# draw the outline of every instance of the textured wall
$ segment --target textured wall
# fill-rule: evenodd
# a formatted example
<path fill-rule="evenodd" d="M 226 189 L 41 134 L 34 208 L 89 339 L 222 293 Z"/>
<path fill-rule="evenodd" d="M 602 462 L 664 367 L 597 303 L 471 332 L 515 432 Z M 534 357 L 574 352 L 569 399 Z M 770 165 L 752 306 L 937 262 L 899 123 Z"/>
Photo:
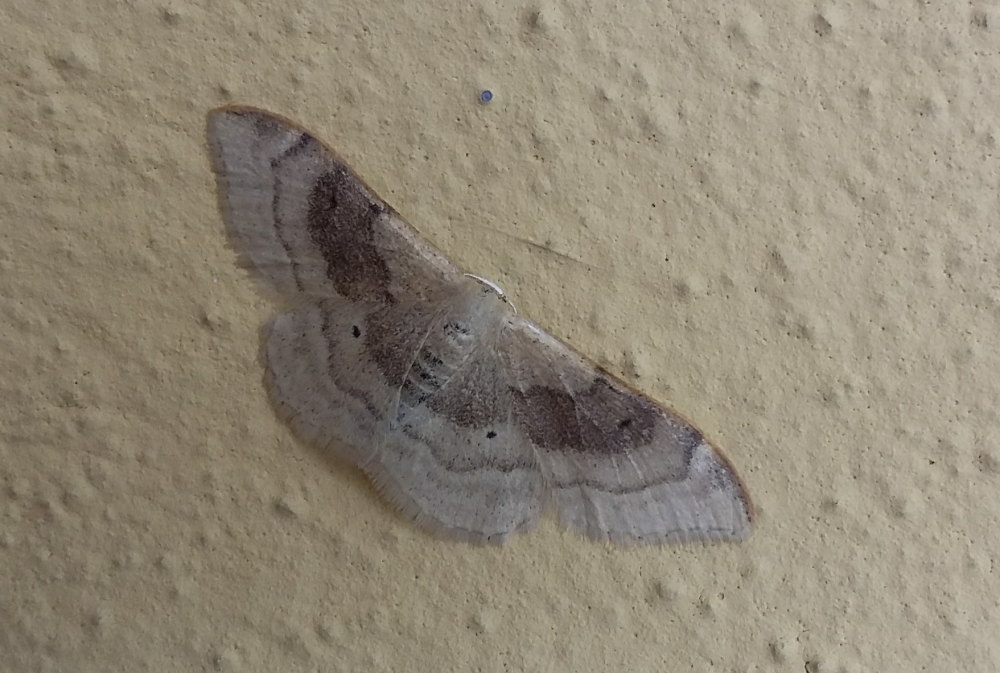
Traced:
<path fill-rule="evenodd" d="M 80 3 L 16 0 L 0 7 L 0 396 L 0 670 L 469 671 L 995 671 L 1000 665 L 999 420 L 1000 236 L 998 232 L 1000 15 L 989 3 L 784 2 L 482 3 L 186 2 Z M 627 380 L 688 414 L 726 449 L 744 476 L 760 510 L 756 533 L 744 544 L 622 550 L 589 542 L 547 523 L 501 550 L 435 541 L 391 511 L 358 472 L 295 440 L 269 407 L 261 381 L 258 328 L 276 308 L 254 288 L 226 246 L 204 142 L 204 113 L 228 100 L 256 104 L 297 119 L 331 142 L 381 194 L 459 264 L 499 282 L 527 314 Z"/>

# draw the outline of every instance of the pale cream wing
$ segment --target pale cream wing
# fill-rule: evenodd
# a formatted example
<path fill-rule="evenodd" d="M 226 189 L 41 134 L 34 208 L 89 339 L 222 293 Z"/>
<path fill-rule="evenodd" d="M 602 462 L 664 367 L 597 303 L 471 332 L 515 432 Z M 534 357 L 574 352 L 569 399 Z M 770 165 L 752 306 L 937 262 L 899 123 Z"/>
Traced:
<path fill-rule="evenodd" d="M 383 437 L 377 458 L 364 468 L 392 501 L 428 529 L 444 536 L 475 542 L 504 543 L 512 533 L 533 528 L 543 509 L 546 491 L 534 451 L 512 420 L 512 388 L 505 368 L 497 355 L 494 331 L 461 361 L 449 361 L 448 353 L 425 347 L 421 350 L 401 386 L 391 430 Z M 435 382 L 435 370 L 447 374 Z M 431 330 L 441 329 L 436 323 Z"/>
<path fill-rule="evenodd" d="M 366 185 L 335 152 L 305 130 L 279 116 L 251 107 L 227 106 L 208 113 L 208 137 L 230 240 L 244 265 L 256 269 L 264 280 L 285 295 L 339 296 L 356 301 L 388 302 L 405 297 L 415 301 L 436 296 L 462 274 Z"/>
<path fill-rule="evenodd" d="M 379 443 L 388 431 L 391 411 L 396 405 L 403 375 L 417 352 L 433 319 L 432 307 L 423 305 L 350 302 L 337 296 L 302 304 L 294 311 L 277 317 L 268 325 L 265 349 L 268 388 L 273 404 L 300 437 L 362 467 L 374 461 L 379 452 Z"/>
<path fill-rule="evenodd" d="M 590 537 L 625 543 L 648 543 L 741 539 L 751 531 L 752 507 L 744 486 L 728 461 L 686 420 L 615 379 L 530 322 L 514 316 L 501 336 L 501 351 L 513 384 L 512 407 L 516 424 L 532 444 L 561 523 Z"/>
<path fill-rule="evenodd" d="M 511 533 L 533 526 L 541 511 L 544 488 L 534 453 L 510 422 L 510 384 L 495 352 L 495 338 L 456 363 L 429 345 L 428 333 L 439 330 L 448 306 L 429 304 L 370 304 L 333 298 L 306 305 L 273 321 L 266 346 L 271 396 L 284 417 L 302 438 L 328 448 L 363 468 L 376 486 L 398 509 L 434 533 L 467 541 L 503 543 Z"/>

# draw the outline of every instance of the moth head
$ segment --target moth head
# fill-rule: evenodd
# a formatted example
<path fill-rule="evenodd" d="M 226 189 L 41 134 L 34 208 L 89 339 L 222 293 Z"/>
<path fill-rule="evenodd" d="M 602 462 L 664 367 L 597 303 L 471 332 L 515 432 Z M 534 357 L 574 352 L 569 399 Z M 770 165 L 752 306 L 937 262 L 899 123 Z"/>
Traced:
<path fill-rule="evenodd" d="M 466 273 L 464 275 L 473 279 L 482 285 L 483 292 L 492 292 L 496 294 L 498 298 L 506 304 L 510 305 L 512 310 L 516 313 L 516 308 L 513 303 L 499 285 L 492 281 L 474 274 Z"/>

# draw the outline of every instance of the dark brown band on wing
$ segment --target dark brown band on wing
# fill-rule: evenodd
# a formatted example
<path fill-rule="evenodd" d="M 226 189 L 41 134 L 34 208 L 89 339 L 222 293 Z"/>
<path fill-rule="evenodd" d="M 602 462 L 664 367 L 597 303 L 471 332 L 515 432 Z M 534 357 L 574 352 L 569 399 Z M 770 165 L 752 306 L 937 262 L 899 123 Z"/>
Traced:
<path fill-rule="evenodd" d="M 391 303 L 393 299 L 389 292 L 390 272 L 375 243 L 375 228 L 378 220 L 387 210 L 382 203 L 370 198 L 358 180 L 343 166 L 319 176 L 308 197 L 306 226 L 310 236 L 326 263 L 326 274 L 339 294 L 351 300 L 365 300 Z"/>
<path fill-rule="evenodd" d="M 504 370 L 485 346 L 477 352 L 470 353 L 466 359 L 438 390 L 426 400 L 430 409 L 462 428 L 484 430 L 506 419 L 510 406 L 510 389 Z"/>
<path fill-rule="evenodd" d="M 545 386 L 533 386 L 523 391 L 516 388 L 512 390 L 517 415 L 522 419 L 522 426 L 534 443 L 543 448 L 554 451 L 614 455 L 636 450 L 655 441 L 657 424 L 667 422 L 663 410 L 650 400 L 630 392 L 618 390 L 606 377 L 596 377 L 588 389 L 574 393 Z M 668 424 L 674 436 L 670 438 L 672 445 L 682 447 L 687 457 L 702 440 L 701 433 L 693 427 L 673 422 Z"/>
<path fill-rule="evenodd" d="M 362 332 L 368 355 L 386 379 L 387 385 L 396 388 L 400 387 L 413 363 L 414 353 L 418 351 L 431 321 L 426 312 L 399 303 L 382 307 L 366 315 Z"/>

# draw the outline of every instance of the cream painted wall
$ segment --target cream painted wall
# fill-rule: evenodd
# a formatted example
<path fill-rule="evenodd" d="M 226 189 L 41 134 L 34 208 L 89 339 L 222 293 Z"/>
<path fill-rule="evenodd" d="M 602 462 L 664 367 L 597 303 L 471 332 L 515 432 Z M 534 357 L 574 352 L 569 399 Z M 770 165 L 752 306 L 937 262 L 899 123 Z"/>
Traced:
<path fill-rule="evenodd" d="M 0 396 L 0 670 L 468 671 L 991 672 L 1000 667 L 1000 495 L 1000 236 L 999 229 L 1000 14 L 988 2 L 569 2 L 487 3 L 185 2 L 72 3 L 12 1 L 0 8 Z M 268 406 L 262 383 L 257 329 L 276 309 L 247 279 L 226 247 L 203 137 L 206 110 L 229 101 L 255 104 L 295 118 L 332 143 L 381 194 L 458 263 L 504 285 L 519 309 L 635 385 L 688 414 L 725 448 L 745 477 L 760 512 L 755 534 L 743 545 L 624 550 L 599 546 L 547 524 L 500 550 L 435 541 L 387 507 L 357 471 L 297 442 Z"/>

